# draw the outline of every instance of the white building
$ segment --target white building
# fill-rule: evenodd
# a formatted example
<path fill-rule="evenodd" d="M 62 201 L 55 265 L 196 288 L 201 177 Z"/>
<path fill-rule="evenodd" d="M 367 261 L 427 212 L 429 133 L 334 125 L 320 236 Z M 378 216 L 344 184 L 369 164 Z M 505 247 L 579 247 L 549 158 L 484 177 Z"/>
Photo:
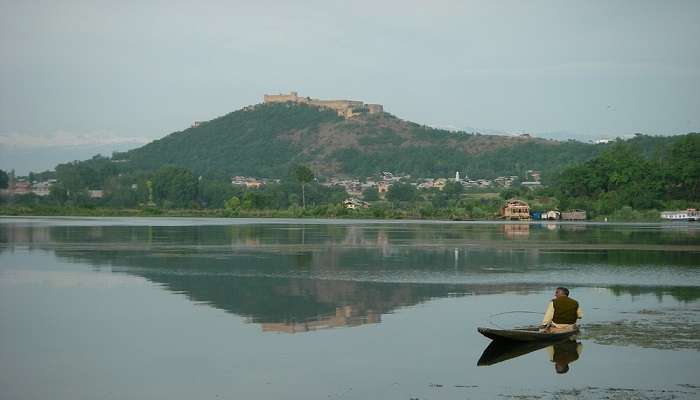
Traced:
<path fill-rule="evenodd" d="M 50 193 L 50 187 L 57 182 L 56 181 L 55 179 L 51 179 L 46 181 L 33 183 L 32 188 L 32 193 L 33 193 L 39 196 L 48 196 Z"/>
<path fill-rule="evenodd" d="M 88 190 L 88 196 L 91 198 L 103 198 L 104 196 L 104 191 L 102 190 Z"/>
<path fill-rule="evenodd" d="M 686 209 L 688 210 L 676 211 L 667 211 L 661 212 L 661 218 L 666 220 L 683 221 L 700 221 L 700 213 L 695 209 Z"/>
<path fill-rule="evenodd" d="M 347 198 L 343 203 L 344 207 L 347 209 L 353 209 L 368 208 L 371 206 L 367 202 L 360 200 L 356 198 Z"/>

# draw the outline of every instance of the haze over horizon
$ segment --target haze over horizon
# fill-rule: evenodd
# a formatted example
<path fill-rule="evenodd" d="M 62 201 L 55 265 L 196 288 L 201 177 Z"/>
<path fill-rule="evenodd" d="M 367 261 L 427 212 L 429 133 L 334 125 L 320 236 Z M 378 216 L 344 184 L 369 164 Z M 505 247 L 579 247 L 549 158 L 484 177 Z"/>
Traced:
<path fill-rule="evenodd" d="M 296 91 L 301 95 L 322 98 L 345 98 L 380 104 L 397 117 L 432 126 L 509 133 L 528 132 L 542 137 L 585 140 L 642 133 L 666 135 L 700 131 L 700 23 L 700 1 L 547 2 L 434 1 L 342 2 L 335 1 L 230 3 L 150 2 L 0 2 L 0 167 L 24 173 L 53 167 L 58 162 L 130 148 L 188 127 L 195 120 L 208 120 L 262 100 L 262 94 Z"/>

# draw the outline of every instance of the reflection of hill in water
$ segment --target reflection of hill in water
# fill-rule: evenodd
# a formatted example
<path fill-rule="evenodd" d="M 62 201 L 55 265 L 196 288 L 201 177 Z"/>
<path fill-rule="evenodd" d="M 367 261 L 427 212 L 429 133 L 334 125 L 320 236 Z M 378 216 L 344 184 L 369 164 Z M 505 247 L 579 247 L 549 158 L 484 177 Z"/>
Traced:
<path fill-rule="evenodd" d="M 636 266 L 653 265 L 687 268 L 696 266 L 697 252 L 686 247 L 698 247 L 698 239 L 681 231 L 614 230 L 604 227 L 574 225 L 550 226 L 531 225 L 526 228 L 505 229 L 503 225 L 420 225 L 255 225 L 164 227 L 105 226 L 79 227 L 69 226 L 37 227 L 0 224 L 0 242 L 5 250 L 20 246 L 54 251 L 60 258 L 99 266 L 110 266 L 113 270 L 143 277 L 171 291 L 186 294 L 190 299 L 260 322 L 265 330 L 292 332 L 379 322 L 382 315 L 398 308 L 453 294 L 477 294 L 539 289 L 545 285 L 514 283 L 449 284 L 458 276 L 502 276 L 508 273 L 520 274 L 585 264 Z M 686 300 L 699 297 L 695 288 L 637 288 L 617 287 L 617 293 L 644 291 L 674 295 Z"/>
<path fill-rule="evenodd" d="M 414 305 L 431 299 L 456 295 L 496 293 L 507 291 L 524 291 L 540 289 L 543 285 L 489 285 L 433 284 L 347 280 L 317 279 L 306 277 L 293 277 L 293 270 L 299 268 L 314 268 L 317 262 L 327 259 L 326 255 L 315 258 L 313 254 L 301 255 L 277 255 L 266 257 L 255 255 L 243 255 L 230 259 L 190 257 L 160 257 L 147 254 L 124 252 L 91 253 L 87 256 L 56 250 L 58 255 L 94 265 L 110 265 L 113 272 L 121 272 L 143 277 L 170 291 L 184 294 L 194 302 L 207 304 L 234 314 L 246 317 L 253 322 L 262 323 L 265 330 L 293 331 L 315 330 L 323 327 L 360 325 L 366 323 L 380 322 L 381 314 L 389 313 L 400 307 Z M 280 274 L 280 270 L 286 271 L 286 275 Z"/>

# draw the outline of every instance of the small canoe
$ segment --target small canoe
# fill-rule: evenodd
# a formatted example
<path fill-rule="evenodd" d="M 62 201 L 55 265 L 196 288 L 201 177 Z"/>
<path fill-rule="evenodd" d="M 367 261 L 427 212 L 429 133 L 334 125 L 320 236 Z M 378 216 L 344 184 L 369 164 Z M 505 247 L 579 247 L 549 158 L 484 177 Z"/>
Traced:
<path fill-rule="evenodd" d="M 578 328 L 567 332 L 551 333 L 539 332 L 539 327 L 530 327 L 515 329 L 496 329 L 479 327 L 478 330 L 481 334 L 493 340 L 504 340 L 524 342 L 531 341 L 555 341 L 575 335 L 579 332 Z"/>

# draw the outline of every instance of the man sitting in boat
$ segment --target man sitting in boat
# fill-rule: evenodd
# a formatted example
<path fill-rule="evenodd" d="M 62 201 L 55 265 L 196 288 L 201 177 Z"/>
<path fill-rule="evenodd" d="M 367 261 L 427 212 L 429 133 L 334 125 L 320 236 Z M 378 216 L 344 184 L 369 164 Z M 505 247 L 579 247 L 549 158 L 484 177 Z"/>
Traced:
<path fill-rule="evenodd" d="M 555 297 L 548 305 L 542 324 L 541 331 L 549 333 L 558 333 L 571 331 L 577 329 L 576 321 L 583 316 L 581 309 L 577 301 L 569 297 L 569 290 L 564 287 L 558 287 L 555 292 Z"/>

